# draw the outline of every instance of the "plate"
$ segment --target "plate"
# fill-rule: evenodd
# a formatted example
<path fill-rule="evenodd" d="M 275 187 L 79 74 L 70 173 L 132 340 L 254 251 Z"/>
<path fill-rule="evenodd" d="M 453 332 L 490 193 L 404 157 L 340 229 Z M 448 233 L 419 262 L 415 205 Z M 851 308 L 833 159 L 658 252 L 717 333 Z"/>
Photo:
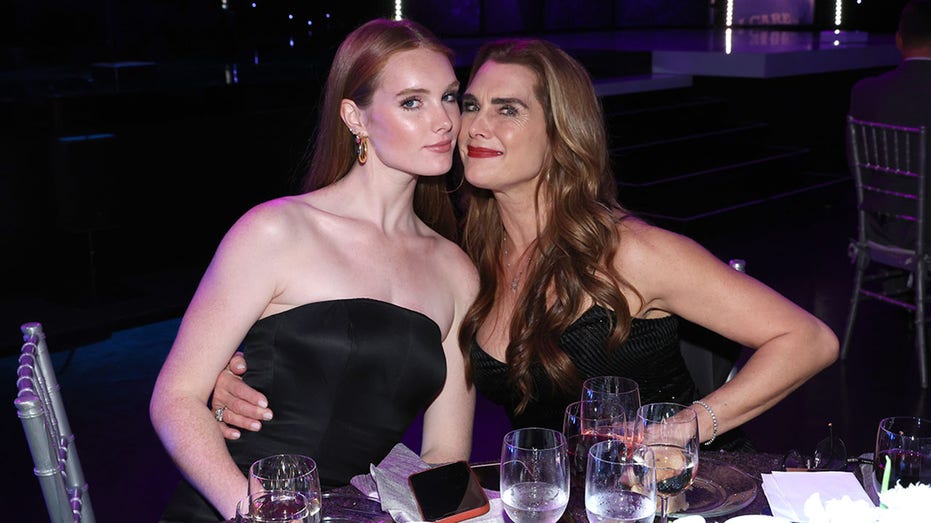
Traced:
<path fill-rule="evenodd" d="M 759 488 L 756 481 L 752 477 L 728 464 L 708 458 L 703 457 L 699 462 L 699 470 L 693 483 L 685 493 L 689 506 L 687 510 L 670 515 L 677 517 L 692 515 L 700 515 L 704 517 L 716 517 L 733 513 L 746 507 L 756 498 Z"/>
<path fill-rule="evenodd" d="M 324 492 L 322 502 L 322 522 L 337 523 L 392 523 L 392 519 L 388 513 L 383 511 L 379 501 L 360 494 L 337 492 Z"/>

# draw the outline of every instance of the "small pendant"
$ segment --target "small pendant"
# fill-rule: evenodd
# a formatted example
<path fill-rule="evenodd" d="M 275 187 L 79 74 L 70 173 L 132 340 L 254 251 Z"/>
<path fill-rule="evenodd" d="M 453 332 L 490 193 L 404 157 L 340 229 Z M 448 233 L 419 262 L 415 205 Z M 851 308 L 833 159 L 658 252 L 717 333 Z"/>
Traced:
<path fill-rule="evenodd" d="M 516 277 L 511 280 L 510 286 L 512 290 L 512 291 L 516 292 L 518 285 L 518 278 Z"/>

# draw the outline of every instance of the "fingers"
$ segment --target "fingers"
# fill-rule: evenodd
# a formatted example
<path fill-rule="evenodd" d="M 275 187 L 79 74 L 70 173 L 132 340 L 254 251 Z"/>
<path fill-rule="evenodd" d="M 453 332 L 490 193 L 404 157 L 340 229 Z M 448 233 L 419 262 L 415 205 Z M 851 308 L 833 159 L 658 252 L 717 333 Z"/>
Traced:
<path fill-rule="evenodd" d="M 226 408 L 224 412 L 223 421 L 227 424 L 237 428 L 253 431 L 261 430 L 261 422 L 271 420 L 274 414 L 267 406 L 267 401 L 264 395 L 253 389 L 236 377 L 229 376 L 229 383 L 218 387 L 213 401 L 215 405 L 224 405 Z"/>
<path fill-rule="evenodd" d="M 224 438 L 230 440 L 236 440 L 240 438 L 241 434 L 239 431 L 227 425 L 226 423 L 221 422 L 217 424 L 221 427 L 221 432 Z"/>
<path fill-rule="evenodd" d="M 235 375 L 240 376 L 245 373 L 247 369 L 246 362 L 244 355 L 241 351 L 237 351 L 231 359 L 228 365 L 228 369 Z"/>
<path fill-rule="evenodd" d="M 262 427 L 261 420 L 261 414 L 241 414 L 242 411 L 247 411 L 251 408 L 253 411 L 257 408 L 241 400 L 237 400 L 228 406 L 224 413 L 223 420 L 224 424 L 229 426 L 232 430 L 243 429 L 255 432 L 260 431 Z"/>

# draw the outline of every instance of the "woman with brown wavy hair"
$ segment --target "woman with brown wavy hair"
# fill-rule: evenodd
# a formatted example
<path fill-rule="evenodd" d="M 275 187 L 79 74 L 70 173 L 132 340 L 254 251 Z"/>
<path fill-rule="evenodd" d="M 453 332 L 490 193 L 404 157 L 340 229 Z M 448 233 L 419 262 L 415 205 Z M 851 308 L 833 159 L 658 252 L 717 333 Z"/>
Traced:
<path fill-rule="evenodd" d="M 224 237 L 183 318 L 178 334 L 156 382 L 149 410 L 155 430 L 185 478 L 163 515 L 163 522 L 219 521 L 234 516 L 236 501 L 247 494 L 247 469 L 258 458 L 283 452 L 312 456 L 324 486 L 344 485 L 385 457 L 421 413 L 424 420 L 422 459 L 435 463 L 469 459 L 474 393 L 464 374 L 465 361 L 456 339 L 460 323 L 478 288 L 474 266 L 453 240 L 455 224 L 444 176 L 451 168 L 459 127 L 458 82 L 452 66 L 450 50 L 424 28 L 412 22 L 378 19 L 353 30 L 337 50 L 327 83 L 306 193 L 268 201 L 247 211 Z M 276 405 L 276 415 L 261 432 L 248 432 L 225 444 L 215 422 L 235 418 L 224 403 L 207 406 L 217 376 L 240 345 L 253 365 L 242 378 Z"/>
<path fill-rule="evenodd" d="M 460 346 L 471 356 L 471 376 L 478 392 L 505 407 L 513 425 L 560 427 L 564 406 L 580 397 L 582 379 L 599 375 L 623 375 L 639 382 L 643 402 L 669 401 L 688 404 L 696 399 L 702 439 L 706 442 L 758 415 L 837 358 L 837 338 L 821 321 L 754 279 L 731 269 L 693 241 L 639 220 L 617 204 L 602 110 L 585 68 L 554 44 L 539 40 L 503 40 L 484 45 L 477 54 L 464 97 L 459 149 L 470 191 L 462 243 L 480 272 L 480 290 L 460 329 Z M 733 380 L 700 400 L 680 353 L 676 326 L 680 316 L 757 350 Z"/>

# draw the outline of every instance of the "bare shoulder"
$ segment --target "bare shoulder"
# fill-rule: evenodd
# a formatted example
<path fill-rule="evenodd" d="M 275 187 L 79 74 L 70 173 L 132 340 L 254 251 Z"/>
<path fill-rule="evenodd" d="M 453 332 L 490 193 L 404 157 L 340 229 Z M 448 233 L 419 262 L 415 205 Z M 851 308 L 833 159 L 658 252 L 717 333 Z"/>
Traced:
<path fill-rule="evenodd" d="M 727 266 L 698 243 L 686 236 L 652 225 L 632 217 L 628 217 L 619 223 L 620 246 L 615 261 L 615 265 L 619 272 L 643 297 L 646 302 L 665 296 L 693 280 L 704 278 L 716 273 Z"/>
<path fill-rule="evenodd" d="M 620 243 L 618 254 L 620 265 L 633 268 L 643 265 L 649 266 L 659 263 L 674 263 L 681 261 L 680 257 L 690 258 L 695 256 L 702 257 L 710 254 L 695 241 L 685 236 L 647 223 L 630 215 L 618 224 Z"/>
<path fill-rule="evenodd" d="M 278 246 L 283 247 L 293 243 L 296 237 L 306 235 L 312 228 L 314 209 L 299 197 L 282 197 L 261 203 L 251 208 L 240 217 L 228 232 L 225 240 L 243 241 L 268 247 Z"/>

